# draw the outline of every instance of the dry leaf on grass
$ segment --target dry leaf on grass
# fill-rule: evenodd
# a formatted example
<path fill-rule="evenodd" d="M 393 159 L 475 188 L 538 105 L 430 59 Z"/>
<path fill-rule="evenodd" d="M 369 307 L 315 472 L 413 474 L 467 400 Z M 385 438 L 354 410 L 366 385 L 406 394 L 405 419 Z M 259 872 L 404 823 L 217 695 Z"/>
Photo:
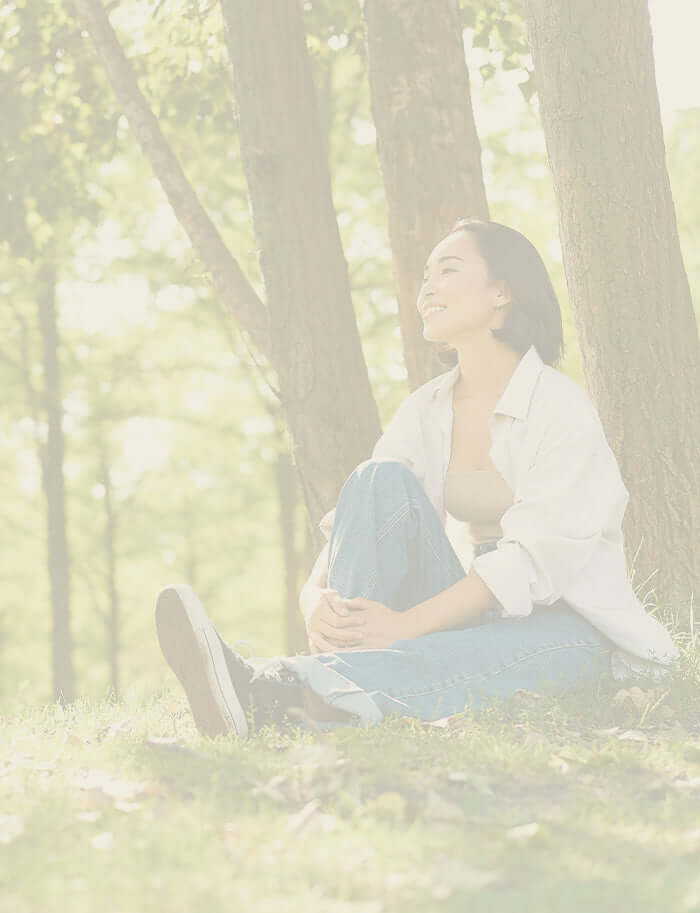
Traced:
<path fill-rule="evenodd" d="M 532 822 L 516 826 L 506 830 L 505 835 L 507 839 L 517 842 L 523 842 L 531 839 L 539 833 L 540 829 L 539 823 L 535 822 Z"/>
<path fill-rule="evenodd" d="M 90 841 L 91 846 L 96 849 L 110 849 L 113 844 L 113 836 L 112 832 L 102 832 L 102 833 L 95 835 Z"/>
<path fill-rule="evenodd" d="M 76 813 L 75 819 L 82 822 L 94 823 L 102 816 L 102 812 L 95 810 L 90 811 L 84 811 Z"/>
<path fill-rule="evenodd" d="M 521 703 L 536 703 L 542 699 L 542 695 L 536 692 L 525 689 L 517 689 L 514 693 L 514 698 Z"/>
<path fill-rule="evenodd" d="M 8 844 L 24 833 L 24 824 L 23 820 L 20 816 L 12 815 L 0 815 L 0 844 Z"/>
<path fill-rule="evenodd" d="M 110 741 L 116 738 L 126 736 L 132 733 L 134 728 L 134 719 L 130 718 L 125 718 L 99 731 L 98 736 L 98 740 L 105 741 Z"/>
<path fill-rule="evenodd" d="M 640 730 L 630 729 L 618 735 L 618 741 L 627 741 L 639 743 L 648 743 L 648 738 L 646 734 Z"/>
<path fill-rule="evenodd" d="M 569 763 L 563 758 L 558 755 L 552 755 L 548 762 L 548 766 L 553 769 L 558 771 L 563 774 L 567 773 L 569 771 L 570 767 Z"/>
<path fill-rule="evenodd" d="M 151 748 L 157 751 L 162 752 L 181 754 L 205 760 L 210 760 L 207 755 L 180 742 L 177 738 L 171 737 L 159 737 L 151 736 L 146 739 L 146 744 Z"/>
<path fill-rule="evenodd" d="M 647 706 L 655 698 L 655 692 L 651 691 L 647 694 L 639 686 L 634 686 L 628 689 L 620 689 L 613 697 L 612 702 L 614 707 L 623 707 L 626 705 L 630 705 L 639 712 L 643 712 Z"/>

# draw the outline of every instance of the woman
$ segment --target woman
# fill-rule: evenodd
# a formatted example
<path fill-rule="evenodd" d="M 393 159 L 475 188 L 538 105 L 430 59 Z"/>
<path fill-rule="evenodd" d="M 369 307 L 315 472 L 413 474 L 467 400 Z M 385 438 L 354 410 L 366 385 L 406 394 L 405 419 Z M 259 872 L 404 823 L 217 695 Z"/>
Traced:
<path fill-rule="evenodd" d="M 258 665 L 244 659 L 222 641 L 193 591 L 185 585 L 166 587 L 158 598 L 155 620 L 163 653 L 183 684 L 200 731 L 211 736 L 226 732 L 247 736 L 249 723 L 283 718 L 286 710 L 301 703 L 328 726 L 352 719 L 374 724 L 392 713 L 432 720 L 513 695 L 517 689 L 546 690 L 555 694 L 595 684 L 606 672 L 622 678 L 629 670 L 659 672 L 679 655 L 665 628 L 643 610 L 628 581 L 621 524 L 628 496 L 596 411 L 582 389 L 554 368 L 562 351 L 562 325 L 558 302 L 541 258 L 524 235 L 497 223 L 463 219 L 438 243 L 428 259 L 417 303 L 426 339 L 448 346 L 456 360 L 452 369 L 420 386 L 401 404 L 372 453 L 346 480 L 335 507 L 319 523 L 328 541 L 299 597 L 313 655 L 277 658 Z M 445 531 L 447 512 L 469 526 L 475 554 L 466 573 Z"/>

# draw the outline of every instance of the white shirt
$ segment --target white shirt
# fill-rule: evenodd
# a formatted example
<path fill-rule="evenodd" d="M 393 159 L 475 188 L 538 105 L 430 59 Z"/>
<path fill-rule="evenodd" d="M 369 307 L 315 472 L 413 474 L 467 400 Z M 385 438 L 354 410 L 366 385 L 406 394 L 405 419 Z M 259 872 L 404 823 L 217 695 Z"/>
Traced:
<path fill-rule="evenodd" d="M 543 362 L 533 345 L 521 359 L 488 421 L 492 444 L 489 456 L 515 495 L 512 504 L 501 517 L 502 536 L 495 549 L 474 559 L 471 566 L 498 600 L 504 618 L 521 618 L 530 614 L 534 604 L 550 605 L 562 597 L 619 648 L 612 653 L 612 672 L 619 679 L 629 671 L 660 671 L 658 664 L 677 660 L 678 651 L 665 628 L 644 610 L 629 581 L 623 545 L 622 522 L 629 496 L 596 410 L 589 398 L 575 382 Z M 418 387 L 402 402 L 373 449 L 371 459 L 404 462 L 418 478 L 445 527 L 444 487 L 452 446 L 453 403 L 452 390 L 461 373 L 459 365 Z M 335 507 L 320 520 L 319 527 L 329 540 L 335 515 Z"/>

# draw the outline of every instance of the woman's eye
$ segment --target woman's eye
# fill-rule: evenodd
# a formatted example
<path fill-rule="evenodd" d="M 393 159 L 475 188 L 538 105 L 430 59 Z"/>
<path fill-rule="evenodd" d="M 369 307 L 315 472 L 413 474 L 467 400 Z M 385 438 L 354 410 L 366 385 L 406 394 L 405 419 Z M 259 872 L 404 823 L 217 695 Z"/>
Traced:
<path fill-rule="evenodd" d="M 444 268 L 441 270 L 441 274 L 456 272 L 457 270 L 450 268 Z M 421 283 L 421 287 L 425 284 L 429 277 L 428 276 L 424 276 Z"/>

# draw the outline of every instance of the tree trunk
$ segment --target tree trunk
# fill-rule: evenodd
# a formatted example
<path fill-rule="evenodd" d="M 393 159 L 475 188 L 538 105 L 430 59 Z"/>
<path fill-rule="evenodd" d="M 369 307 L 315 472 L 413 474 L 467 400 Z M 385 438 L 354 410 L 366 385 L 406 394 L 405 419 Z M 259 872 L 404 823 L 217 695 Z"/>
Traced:
<path fill-rule="evenodd" d="M 376 126 L 378 151 L 387 197 L 394 274 L 399 306 L 399 317 L 409 384 L 411 391 L 446 368 L 437 358 L 437 346 L 424 340 L 422 323 L 415 306 L 425 260 L 434 245 L 459 217 L 489 218 L 481 166 L 481 151 L 472 111 L 469 83 L 458 6 L 454 0 L 365 0 L 364 13 L 373 117 Z"/>
<path fill-rule="evenodd" d="M 38 269 L 38 312 L 41 336 L 44 379 L 44 398 L 47 421 L 47 439 L 42 462 L 42 480 L 47 504 L 48 561 L 52 614 L 52 671 L 54 699 L 64 704 L 71 703 L 74 698 L 74 687 L 72 657 L 72 640 L 70 628 L 70 577 L 69 554 L 66 529 L 66 512 L 63 468 L 64 448 L 60 368 L 58 353 L 59 342 L 56 311 L 56 270 L 52 264 L 44 263 Z"/>
<path fill-rule="evenodd" d="M 216 290 L 278 374 L 280 399 L 293 441 L 293 455 L 307 511 L 312 519 L 317 550 L 323 543 L 317 520 L 335 504 L 340 488 L 353 468 L 367 456 L 382 431 L 356 326 L 347 271 L 332 201 L 329 171 L 321 135 L 299 4 L 281 0 L 258 4 L 250 0 L 226 0 L 222 5 L 234 71 L 242 151 L 267 295 L 267 307 L 256 296 L 201 205 L 138 86 L 136 79 L 99 0 L 75 0 L 75 5 L 88 28 L 122 108 L 198 255 L 210 270 Z"/>
<path fill-rule="evenodd" d="M 297 481 L 291 461 L 287 453 L 279 452 L 275 466 L 276 481 L 280 511 L 280 528 L 284 570 L 284 591 L 285 651 L 289 656 L 306 649 L 307 645 L 303 621 L 298 605 L 298 557 L 295 545 L 295 521 L 297 497 Z"/>
<path fill-rule="evenodd" d="M 631 496 L 625 529 L 629 556 L 636 554 L 635 584 L 653 574 L 657 598 L 684 612 L 698 591 L 698 525 L 700 510 L 695 461 L 700 448 L 699 349 L 697 327 L 681 253 L 668 176 L 654 71 L 648 10 L 645 0 L 527 0 L 527 16 L 537 78 L 542 119 L 557 198 L 565 269 L 583 356 L 586 381 L 598 408 Z"/>
<path fill-rule="evenodd" d="M 104 545 L 107 567 L 108 611 L 107 616 L 107 624 L 109 645 L 108 649 L 109 657 L 111 687 L 113 698 L 118 701 L 120 694 L 120 671 L 119 664 L 120 654 L 121 610 L 117 576 L 117 515 L 114 504 L 111 473 L 107 451 L 107 444 L 100 430 L 99 448 L 100 470 L 100 480 L 104 490 L 104 497 L 103 501 L 105 517 L 104 534 Z"/>
<path fill-rule="evenodd" d="M 221 0 L 234 78 L 234 94 L 238 108 L 241 151 L 267 294 L 271 358 L 279 377 L 282 403 L 293 439 L 293 455 L 308 512 L 315 520 L 335 503 L 342 484 L 355 466 L 367 458 L 381 430 L 354 315 L 347 268 L 333 204 L 329 168 L 320 126 L 300 6 L 287 0 Z M 317 530 L 317 546 L 323 541 Z"/>

